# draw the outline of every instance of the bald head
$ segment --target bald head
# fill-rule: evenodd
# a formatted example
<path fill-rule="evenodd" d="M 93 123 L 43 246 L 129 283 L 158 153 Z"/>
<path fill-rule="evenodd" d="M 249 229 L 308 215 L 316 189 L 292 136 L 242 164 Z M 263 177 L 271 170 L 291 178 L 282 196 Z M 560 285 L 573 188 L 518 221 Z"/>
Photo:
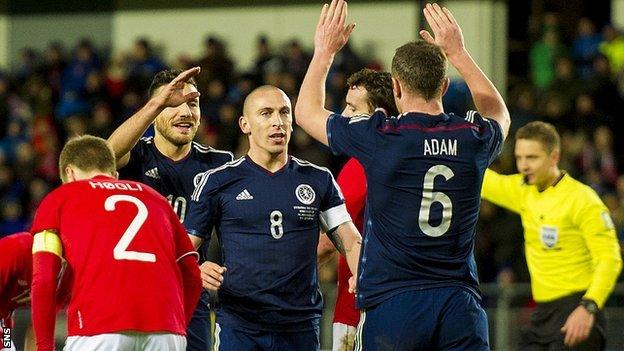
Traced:
<path fill-rule="evenodd" d="M 270 85 L 264 85 L 255 89 L 248 94 L 244 101 L 243 110 L 243 115 L 247 116 L 251 113 L 256 110 L 257 107 L 255 106 L 260 98 L 271 94 L 272 93 L 277 93 L 282 95 L 290 106 L 290 100 L 284 92 L 280 89 L 274 86 Z"/>

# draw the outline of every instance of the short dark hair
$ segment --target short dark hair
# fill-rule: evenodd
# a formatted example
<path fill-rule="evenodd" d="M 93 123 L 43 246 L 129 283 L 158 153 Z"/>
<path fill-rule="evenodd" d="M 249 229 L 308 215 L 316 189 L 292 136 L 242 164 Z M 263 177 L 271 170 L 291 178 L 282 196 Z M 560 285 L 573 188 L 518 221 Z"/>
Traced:
<path fill-rule="evenodd" d="M 549 154 L 554 150 L 560 150 L 560 137 L 555 127 L 550 123 L 539 121 L 533 121 L 518 129 L 516 133 L 516 140 L 523 139 L 538 141 L 543 146 L 545 151 Z"/>
<path fill-rule="evenodd" d="M 65 169 L 68 165 L 72 165 L 86 172 L 97 170 L 105 173 L 114 174 L 116 171 L 116 160 L 112 149 L 107 142 L 102 138 L 89 135 L 84 135 L 70 139 L 64 146 L 59 157 L 59 167 L 61 179 L 65 182 Z"/>
<path fill-rule="evenodd" d="M 392 75 L 404 84 L 407 89 L 414 93 L 421 95 L 424 99 L 428 101 L 435 98 L 441 97 L 443 84 L 446 74 L 447 61 L 445 55 L 439 47 L 422 40 L 419 40 L 405 44 L 397 49 L 392 61 Z"/>
<path fill-rule="evenodd" d="M 351 75 L 347 80 L 347 84 L 349 88 L 356 86 L 366 89 L 367 93 L 368 106 L 373 110 L 377 108 L 383 108 L 391 116 L 398 116 L 398 110 L 396 107 L 392 87 L 392 82 L 390 73 L 386 72 L 380 72 L 365 68 Z"/>
<path fill-rule="evenodd" d="M 155 91 L 160 87 L 168 84 L 178 76 L 183 71 L 178 69 L 172 69 L 168 70 L 163 70 L 157 73 L 154 77 L 149 88 L 148 92 L 148 96 L 152 97 Z M 187 84 L 191 84 L 197 88 L 197 84 L 195 80 L 191 77 L 187 82 Z"/>

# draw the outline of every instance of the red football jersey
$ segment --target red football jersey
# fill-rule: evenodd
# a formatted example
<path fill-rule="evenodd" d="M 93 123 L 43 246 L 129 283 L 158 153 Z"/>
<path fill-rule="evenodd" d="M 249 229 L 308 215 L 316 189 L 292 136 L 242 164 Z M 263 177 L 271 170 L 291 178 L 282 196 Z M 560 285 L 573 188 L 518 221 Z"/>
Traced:
<path fill-rule="evenodd" d="M 5 326 L 11 326 L 11 314 L 16 308 L 29 304 L 16 302 L 29 295 L 32 275 L 32 244 L 33 240 L 31 234 L 24 232 L 10 235 L 0 239 L 0 320 L 3 320 Z"/>
<path fill-rule="evenodd" d="M 165 198 L 144 184 L 101 176 L 90 179 L 64 184 L 45 197 L 36 213 L 32 228 L 33 235 L 45 230 L 55 231 L 60 237 L 70 283 L 71 296 L 67 310 L 68 336 L 85 336 L 131 330 L 142 332 L 165 332 L 185 335 L 184 297 L 181 274 L 176 261 L 182 257 L 195 252 L 184 228 Z"/>
<path fill-rule="evenodd" d="M 362 233 L 363 229 L 364 216 L 367 190 L 365 173 L 363 167 L 355 158 L 351 158 L 345 165 L 337 177 L 337 181 L 343 193 L 347 210 L 358 230 Z M 361 312 L 355 307 L 355 295 L 348 292 L 349 285 L 348 280 L 352 276 L 346 260 L 342 255 L 340 255 L 338 269 L 337 299 L 334 314 L 333 322 L 346 324 L 352 326 L 357 326 Z"/>

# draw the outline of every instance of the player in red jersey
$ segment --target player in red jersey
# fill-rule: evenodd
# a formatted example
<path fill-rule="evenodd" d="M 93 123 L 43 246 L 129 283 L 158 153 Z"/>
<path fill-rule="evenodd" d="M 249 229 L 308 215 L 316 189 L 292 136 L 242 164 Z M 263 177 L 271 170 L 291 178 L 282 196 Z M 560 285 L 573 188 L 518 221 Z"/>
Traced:
<path fill-rule="evenodd" d="M 196 253 L 182 225 L 165 198 L 149 187 L 138 182 L 117 180 L 114 154 L 104 139 L 84 135 L 69 141 L 61 152 L 59 166 L 64 184 L 46 196 L 37 210 L 31 230 L 34 234 L 33 249 L 32 312 L 38 350 L 53 350 L 55 317 L 54 291 L 62 259 L 66 260 L 71 294 L 67 311 L 68 335 L 65 350 L 185 350 L 185 329 L 198 300 L 201 287 Z"/>
<path fill-rule="evenodd" d="M 15 309 L 28 305 L 30 301 L 30 290 L 32 271 L 32 235 L 26 232 L 22 232 L 3 237 L 0 241 L 0 334 L 2 342 L 0 344 L 0 350 L 15 350 L 14 342 L 8 334 L 5 341 L 4 334 L 5 328 L 13 328 L 12 314 Z M 31 328 L 29 327 L 26 334 L 25 350 L 34 350 L 33 337 Z"/>
<path fill-rule="evenodd" d="M 389 73 L 363 69 L 350 76 L 347 82 L 348 88 L 346 99 L 346 107 L 341 115 L 353 118 L 363 117 L 372 114 L 376 108 L 384 108 L 389 116 L 394 116 L 398 114 L 394 101 L 392 90 L 392 81 Z M 339 255 L 337 297 L 333 321 L 333 351 L 351 351 L 354 347 L 353 339 L 360 315 L 359 311 L 355 306 L 355 295 L 349 292 L 349 280 L 352 276 L 344 256 Z M 337 177 L 337 181 L 343 193 L 347 209 L 359 231 L 364 234 L 363 222 L 366 199 L 366 180 L 363 166 L 354 158 L 350 158 Z M 326 236 L 321 236 L 319 247 L 319 255 L 324 255 L 329 250 L 333 250 L 333 246 Z"/>

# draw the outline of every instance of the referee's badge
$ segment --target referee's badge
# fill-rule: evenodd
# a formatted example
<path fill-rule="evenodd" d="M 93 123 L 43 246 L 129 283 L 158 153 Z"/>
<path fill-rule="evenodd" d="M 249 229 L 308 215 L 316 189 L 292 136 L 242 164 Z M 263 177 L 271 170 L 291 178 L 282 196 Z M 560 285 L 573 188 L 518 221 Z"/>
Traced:
<path fill-rule="evenodd" d="M 542 226 L 541 229 L 541 240 L 544 246 L 548 248 L 552 248 L 557 245 L 558 239 L 558 229 L 557 227 L 549 226 Z"/>

